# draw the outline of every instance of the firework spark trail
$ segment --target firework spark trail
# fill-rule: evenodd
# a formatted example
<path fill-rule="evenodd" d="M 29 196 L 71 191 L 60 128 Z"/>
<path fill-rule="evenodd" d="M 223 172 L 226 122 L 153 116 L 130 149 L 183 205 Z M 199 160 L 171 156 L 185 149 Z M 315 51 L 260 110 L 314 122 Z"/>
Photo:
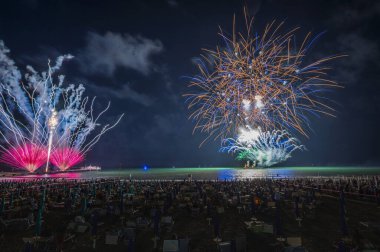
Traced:
<path fill-rule="evenodd" d="M 196 121 L 194 129 L 208 134 L 208 137 L 219 138 L 223 139 L 236 133 L 241 126 L 250 125 L 256 127 L 260 126 L 264 130 L 285 129 L 291 132 L 297 132 L 307 136 L 308 114 L 320 113 L 333 116 L 334 110 L 327 98 L 323 97 L 324 90 L 339 87 L 336 82 L 329 80 L 326 76 L 329 69 L 324 63 L 341 56 L 332 55 L 308 64 L 303 63 L 311 44 L 316 40 L 311 38 L 311 33 L 307 34 L 299 47 L 296 46 L 295 39 L 297 28 L 281 34 L 283 23 L 277 24 L 273 22 L 267 25 L 262 36 L 252 33 L 252 20 L 246 16 L 247 35 L 233 31 L 232 38 L 221 31 L 219 34 L 225 43 L 224 47 L 218 47 L 214 50 L 203 49 L 205 53 L 198 62 L 199 74 L 192 79 L 189 85 L 194 92 L 186 95 L 188 99 L 188 107 L 192 111 L 190 118 Z"/>
<path fill-rule="evenodd" d="M 53 139 L 55 128 L 56 128 L 58 123 L 57 118 L 57 113 L 54 108 L 52 111 L 51 117 L 48 120 L 49 134 L 47 150 L 47 158 L 45 172 L 48 172 L 50 158 L 52 149 Z"/>
<path fill-rule="evenodd" d="M 110 107 L 110 103 L 94 118 L 94 97 L 88 105 L 89 98 L 84 96 L 85 89 L 83 85 L 64 85 L 64 76 L 57 73 L 64 61 L 74 56 L 68 55 L 58 57 L 54 65 L 49 67 L 46 72 L 39 73 L 28 65 L 27 72 L 23 78 L 20 72 L 8 55 L 9 51 L 0 40 L 0 135 L 2 139 L 0 147 L 7 158 L 0 159 L 10 165 L 16 164 L 18 160 L 10 161 L 10 157 L 17 159 L 21 155 L 10 155 L 14 148 L 23 148 L 23 146 L 35 146 L 47 148 L 54 155 L 55 150 L 70 149 L 80 152 L 82 158 L 95 145 L 104 134 L 116 126 L 124 115 L 119 116 L 115 123 L 106 125 L 102 127 L 99 121 L 102 116 Z M 54 127 L 48 123 L 54 116 Z"/>
<path fill-rule="evenodd" d="M 14 167 L 21 169 L 25 169 L 30 172 L 33 172 L 41 166 L 46 162 L 47 158 L 46 148 L 44 146 L 40 146 L 31 144 L 26 144 L 18 146 L 11 147 L 5 151 L 2 151 L 2 154 L 0 158 L 0 162 L 6 163 Z"/>
<path fill-rule="evenodd" d="M 85 159 L 82 152 L 74 148 L 56 148 L 52 153 L 50 160 L 53 165 L 57 167 L 61 170 L 64 171 L 81 162 Z"/>
<path fill-rule="evenodd" d="M 25 75 L 26 85 L 22 82 L 21 73 L 17 74 L 18 79 L 13 79 L 8 75 L 19 71 L 12 61 L 6 55 L 9 50 L 5 49 L 0 51 L 0 55 L 2 69 L 12 68 L 12 71 L 2 71 L 0 78 L 1 99 L 0 110 L 2 127 L 7 130 L 1 132 L 4 140 L 9 144 L 13 143 L 18 144 L 33 143 L 44 146 L 48 140 L 48 132 L 46 120 L 50 117 L 51 109 L 58 101 L 57 94 L 60 94 L 55 90 L 59 88 L 51 83 L 52 80 L 50 75 L 55 71 L 49 70 L 48 74 L 44 72 L 40 75 L 31 67 L 27 68 L 29 72 Z M 57 64 L 51 69 L 57 69 L 63 60 L 67 58 L 71 58 L 71 56 L 62 56 L 57 59 Z M 59 78 L 60 80 L 58 86 L 62 86 L 63 78 Z"/>
<path fill-rule="evenodd" d="M 245 132 L 242 132 L 237 140 L 233 138 L 228 138 L 223 141 L 224 146 L 223 146 L 220 151 L 236 154 L 238 160 L 242 160 L 257 161 L 260 166 L 267 167 L 285 161 L 290 158 L 292 153 L 297 150 L 305 150 L 304 146 L 300 144 L 296 138 L 292 137 L 284 130 L 276 130 L 263 132 L 259 129 L 250 129 Z"/>

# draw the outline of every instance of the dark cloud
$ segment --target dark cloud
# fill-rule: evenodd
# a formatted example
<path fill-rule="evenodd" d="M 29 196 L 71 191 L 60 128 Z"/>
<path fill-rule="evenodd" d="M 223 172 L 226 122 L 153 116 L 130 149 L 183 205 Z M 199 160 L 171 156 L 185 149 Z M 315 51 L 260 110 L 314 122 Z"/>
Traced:
<path fill-rule="evenodd" d="M 37 8 L 39 4 L 39 0 L 22 0 L 20 1 L 28 7 L 33 8 Z"/>
<path fill-rule="evenodd" d="M 359 81 L 365 78 L 364 76 L 369 64 L 379 65 L 378 59 L 379 57 L 379 41 L 374 39 L 371 27 L 373 20 L 380 17 L 380 3 L 369 4 L 368 2 L 360 1 L 353 1 L 350 5 L 340 5 L 337 10 L 334 10 L 334 13 L 328 23 L 336 33 L 336 39 L 330 42 L 329 47 L 333 48 L 337 48 L 339 53 L 346 54 L 348 57 L 340 61 L 336 68 L 335 72 L 339 79 L 344 81 L 345 84 L 355 85 Z"/>
<path fill-rule="evenodd" d="M 157 148 L 161 145 L 160 142 L 164 139 L 172 138 L 171 144 L 178 141 L 178 139 L 173 139 L 173 136 L 177 136 L 180 131 L 182 127 L 178 126 L 183 123 L 184 118 L 184 114 L 174 113 L 167 113 L 165 114 L 158 114 L 154 115 L 151 121 L 150 129 L 146 132 L 143 138 L 150 143 L 153 147 Z"/>
<path fill-rule="evenodd" d="M 103 90 L 105 93 L 119 99 L 125 99 L 130 100 L 134 102 L 143 106 L 148 107 L 152 105 L 153 104 L 153 100 L 148 95 L 141 93 L 138 92 L 131 88 L 129 84 L 125 84 L 120 87 L 122 88 L 114 88 L 100 87 L 102 88 L 96 87 L 97 91 Z"/>
<path fill-rule="evenodd" d="M 378 16 L 380 13 L 380 3 L 378 2 L 364 1 L 360 1 L 356 0 L 351 2 L 351 4 L 340 4 L 338 8 L 334 10 L 334 15 L 332 15 L 331 20 L 333 24 L 339 27 L 347 27 L 357 26 L 358 29 L 362 28 L 363 23 L 368 21 L 375 16 Z"/>
<path fill-rule="evenodd" d="M 123 35 L 118 33 L 108 32 L 103 35 L 92 32 L 87 35 L 87 44 L 83 50 L 79 54 L 78 58 L 82 71 L 91 74 L 102 74 L 108 76 L 112 76 L 118 67 L 134 70 L 147 76 L 151 72 L 154 65 L 151 58 L 154 55 L 163 51 L 163 45 L 161 41 L 148 39 L 141 36 L 132 36 L 128 34 Z"/>
<path fill-rule="evenodd" d="M 343 81 L 347 84 L 354 84 L 361 79 L 364 72 L 367 68 L 368 64 L 378 64 L 377 60 L 379 56 L 379 48 L 378 44 L 374 41 L 364 37 L 357 33 L 351 32 L 352 33 L 342 34 L 337 37 L 337 46 L 339 47 L 339 51 L 347 53 L 347 57 L 339 62 L 339 65 L 336 69 L 336 73 L 339 75 L 338 78 Z"/>
<path fill-rule="evenodd" d="M 178 7 L 179 4 L 178 1 L 174 0 L 167 0 L 168 5 L 172 7 Z"/>

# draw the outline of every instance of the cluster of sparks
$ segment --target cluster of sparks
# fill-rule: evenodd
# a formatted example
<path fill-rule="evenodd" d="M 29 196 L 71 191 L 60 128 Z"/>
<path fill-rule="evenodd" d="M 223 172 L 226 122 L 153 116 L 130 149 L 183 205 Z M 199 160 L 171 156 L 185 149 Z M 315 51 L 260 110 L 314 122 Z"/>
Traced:
<path fill-rule="evenodd" d="M 341 56 L 329 56 L 305 65 L 305 59 L 308 49 L 318 37 L 312 38 L 309 32 L 298 48 L 296 44 L 296 28 L 284 33 L 280 33 L 284 24 L 273 22 L 267 25 L 261 35 L 252 32 L 252 20 L 245 15 L 247 34 L 233 32 L 230 37 L 221 31 L 219 34 L 225 43 L 224 47 L 218 47 L 214 50 L 203 49 L 205 53 L 198 61 L 199 74 L 193 77 L 189 85 L 194 92 L 186 95 L 188 99 L 189 109 L 193 111 L 189 117 L 195 121 L 195 129 L 208 134 L 207 138 L 226 139 L 239 134 L 239 130 L 243 127 L 249 130 L 260 128 L 260 135 L 264 134 L 270 139 L 277 139 L 278 130 L 299 133 L 307 137 L 309 124 L 308 115 L 321 113 L 333 116 L 334 110 L 329 99 L 323 96 L 324 90 L 339 87 L 337 83 L 327 78 L 328 67 L 324 63 Z M 261 151 L 260 141 L 256 141 L 252 148 Z M 273 150 L 279 148 L 277 144 L 272 146 Z M 286 133 L 290 142 L 293 138 Z M 235 140 L 234 142 L 240 145 L 241 141 Z M 253 134 L 259 131 L 253 130 Z"/>
<path fill-rule="evenodd" d="M 41 166 L 46 163 L 47 157 L 47 152 L 45 147 L 32 144 L 28 143 L 30 144 L 25 144 L 13 147 L 9 147 L 3 154 L 0 159 L 1 162 L 8 164 L 14 167 L 22 168 L 30 172 L 34 172 L 36 170 Z"/>
<path fill-rule="evenodd" d="M 229 138 L 224 140 L 224 145 L 221 150 L 224 151 L 237 154 L 237 160 L 249 160 L 258 162 L 261 166 L 268 167 L 284 161 L 291 157 L 292 153 L 297 150 L 301 150 L 305 149 L 296 138 L 292 137 L 284 130 L 274 130 L 269 132 L 263 132 L 259 129 L 248 129 L 250 130 L 241 129 L 242 132 L 237 139 Z"/>
<path fill-rule="evenodd" d="M 83 161 L 84 160 L 84 156 L 82 152 L 81 151 L 74 148 L 71 148 L 68 147 L 64 148 L 59 148 L 55 149 L 51 155 L 50 160 L 50 162 L 61 170 L 66 170 L 75 165 Z"/>
<path fill-rule="evenodd" d="M 86 153 L 97 143 L 101 136 L 118 124 L 123 115 L 118 118 L 114 124 L 107 124 L 101 128 L 99 121 L 100 117 L 110 108 L 110 102 L 101 113 L 95 114 L 93 107 L 95 100 L 83 96 L 85 89 L 82 85 L 64 85 L 64 76 L 56 74 L 64 60 L 72 58 L 71 54 L 58 57 L 54 66 L 49 66 L 48 71 L 40 73 L 29 66 L 27 68 L 28 72 L 23 76 L 14 63 L 8 56 L 9 51 L 0 40 L 0 133 L 1 141 L 0 146 L 2 154 L 0 161 L 14 167 L 33 172 L 45 163 L 48 169 L 48 161 L 61 170 L 66 170 L 84 160 Z"/>

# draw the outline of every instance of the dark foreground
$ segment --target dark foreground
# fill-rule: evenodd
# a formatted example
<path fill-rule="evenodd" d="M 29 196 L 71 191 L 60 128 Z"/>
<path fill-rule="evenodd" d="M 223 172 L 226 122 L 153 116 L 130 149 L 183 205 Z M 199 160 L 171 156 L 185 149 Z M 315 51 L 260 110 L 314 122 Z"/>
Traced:
<path fill-rule="evenodd" d="M 193 251 L 358 251 L 380 249 L 380 213 L 378 209 L 380 177 L 346 177 L 342 178 L 255 179 L 239 181 L 135 181 L 115 179 L 104 179 L 81 181 L 61 179 L 44 179 L 13 182 L 0 182 L 2 197 L 0 207 L 0 251 Z M 162 250 L 170 244 L 180 247 L 176 250 Z"/>

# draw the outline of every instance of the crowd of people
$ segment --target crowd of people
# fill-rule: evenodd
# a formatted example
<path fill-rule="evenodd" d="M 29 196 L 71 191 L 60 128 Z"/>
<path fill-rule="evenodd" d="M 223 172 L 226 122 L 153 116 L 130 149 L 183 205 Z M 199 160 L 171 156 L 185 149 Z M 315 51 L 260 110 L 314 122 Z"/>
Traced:
<path fill-rule="evenodd" d="M 266 233 L 275 243 L 274 247 L 278 250 L 292 247 L 305 248 L 303 242 L 292 242 L 287 238 L 291 232 L 286 220 L 286 212 L 290 212 L 296 222 L 301 227 L 303 219 L 313 216 L 322 200 L 322 196 L 336 198 L 341 212 L 336 214 L 339 224 L 342 237 L 347 237 L 354 232 L 349 232 L 344 214 L 347 200 L 367 202 L 374 205 L 380 202 L 379 177 L 346 177 L 332 178 L 324 177 L 284 178 L 211 181 L 195 181 L 190 176 L 182 181 L 146 181 L 121 178 L 86 180 L 47 179 L 9 180 L 0 181 L 0 227 L 2 248 L 14 251 L 14 246 L 30 251 L 46 251 L 79 250 L 84 248 L 102 249 L 106 246 L 117 246 L 128 251 L 165 251 L 166 246 L 175 246 L 178 251 L 226 251 L 246 251 L 251 245 L 247 237 L 250 233 Z M 337 242 L 336 249 L 342 251 L 361 247 L 359 238 L 351 237 L 351 242 Z M 203 230 L 198 222 L 210 229 Z"/>

